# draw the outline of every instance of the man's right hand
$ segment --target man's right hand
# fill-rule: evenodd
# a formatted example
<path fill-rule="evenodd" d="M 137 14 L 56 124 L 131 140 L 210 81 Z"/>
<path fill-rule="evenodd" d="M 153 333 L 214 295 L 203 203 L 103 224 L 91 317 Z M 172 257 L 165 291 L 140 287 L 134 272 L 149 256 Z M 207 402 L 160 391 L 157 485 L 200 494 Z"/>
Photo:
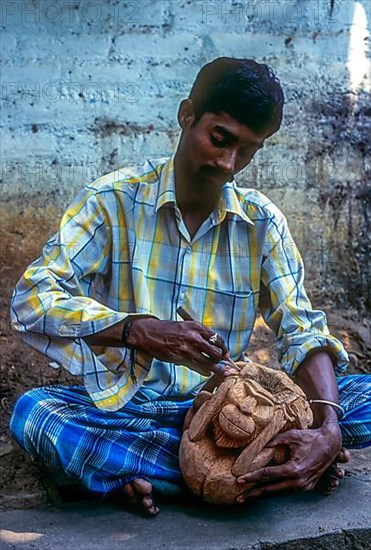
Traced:
<path fill-rule="evenodd" d="M 141 318 L 133 320 L 127 340 L 128 344 L 160 360 L 186 366 L 204 376 L 209 376 L 213 371 L 222 375 L 223 369 L 216 364 L 221 360 L 228 357 L 228 349 L 219 335 L 214 345 L 208 341 L 215 332 L 196 321 L 169 321 L 150 318 Z"/>

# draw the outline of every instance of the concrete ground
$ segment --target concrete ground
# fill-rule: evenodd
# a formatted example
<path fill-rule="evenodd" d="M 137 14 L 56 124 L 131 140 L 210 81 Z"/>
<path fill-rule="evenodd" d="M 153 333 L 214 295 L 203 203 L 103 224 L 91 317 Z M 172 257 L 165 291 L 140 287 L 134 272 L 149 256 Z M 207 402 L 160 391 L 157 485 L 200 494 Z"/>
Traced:
<path fill-rule="evenodd" d="M 83 501 L 38 509 L 7 511 L 0 515 L 2 549 L 65 550 L 75 549 L 100 550 L 179 549 L 237 550 L 283 548 L 288 550 L 309 549 L 344 550 L 370 548 L 371 536 L 371 479 L 369 465 L 371 451 L 357 451 L 357 467 L 352 469 L 352 476 L 344 479 L 336 493 L 328 497 L 313 493 L 289 495 L 261 500 L 248 508 L 211 506 L 191 499 L 183 499 L 179 502 L 162 502 L 160 514 L 155 518 L 145 519 L 137 510 L 125 508 L 112 500 Z"/>

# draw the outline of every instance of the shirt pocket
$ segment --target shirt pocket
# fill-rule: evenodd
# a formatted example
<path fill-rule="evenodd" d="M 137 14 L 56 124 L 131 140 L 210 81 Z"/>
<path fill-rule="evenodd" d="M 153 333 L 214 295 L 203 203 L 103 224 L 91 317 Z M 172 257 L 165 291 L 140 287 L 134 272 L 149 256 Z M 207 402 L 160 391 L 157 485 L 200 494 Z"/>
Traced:
<path fill-rule="evenodd" d="M 205 310 L 205 324 L 213 330 L 217 331 L 223 339 L 233 355 L 240 354 L 247 347 L 255 321 L 256 315 L 256 306 L 253 291 L 250 289 L 243 292 L 239 291 L 234 293 L 217 291 L 208 293 L 209 295 Z"/>

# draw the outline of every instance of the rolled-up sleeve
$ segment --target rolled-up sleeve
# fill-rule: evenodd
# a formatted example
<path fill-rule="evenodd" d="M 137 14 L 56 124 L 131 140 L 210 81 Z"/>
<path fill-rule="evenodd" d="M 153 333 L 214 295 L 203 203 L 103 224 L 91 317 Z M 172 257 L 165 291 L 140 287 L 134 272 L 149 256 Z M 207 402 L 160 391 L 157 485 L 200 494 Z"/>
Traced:
<path fill-rule="evenodd" d="M 82 376 L 87 390 L 98 407 L 110 410 L 117 410 L 129 400 L 149 370 L 151 361 L 144 354 L 137 352 L 135 358 L 135 370 L 137 377 L 132 377 L 130 351 L 125 348 L 106 348 L 104 353 L 98 354 L 84 341 L 84 337 L 101 331 L 128 317 L 136 316 L 137 314 L 117 310 L 110 306 L 109 295 L 110 274 L 112 254 L 112 239 L 109 215 L 98 193 L 93 189 L 86 188 L 81 191 L 62 217 L 59 231 L 45 245 L 39 258 L 30 264 L 16 286 L 11 301 L 11 321 L 14 328 L 20 332 L 23 340 L 52 360 L 51 365 L 63 366 L 73 374 Z M 122 227 L 123 235 L 126 228 Z"/>
<path fill-rule="evenodd" d="M 51 337 L 61 337 L 80 338 L 100 331 L 125 318 L 125 314 L 113 310 L 86 294 L 86 286 L 90 284 L 97 288 L 103 286 L 111 255 L 110 244 L 109 226 L 95 194 L 84 191 L 80 193 L 74 202 L 68 209 L 61 220 L 60 229 L 45 245 L 39 258 L 29 265 L 14 290 L 11 306 L 11 318 L 14 328 L 19 331 L 47 335 Z"/>
<path fill-rule="evenodd" d="M 282 213 L 277 209 L 271 217 L 266 237 L 266 241 L 263 252 L 261 280 L 261 291 L 259 303 L 260 310 L 267 324 L 276 333 L 278 357 L 284 370 L 291 376 L 305 358 L 308 352 L 318 347 L 325 347 L 332 357 L 336 374 L 340 374 L 348 366 L 348 355 L 341 342 L 329 333 L 325 312 L 313 309 L 304 287 L 304 266 L 303 261 L 288 228 L 286 220 Z"/>

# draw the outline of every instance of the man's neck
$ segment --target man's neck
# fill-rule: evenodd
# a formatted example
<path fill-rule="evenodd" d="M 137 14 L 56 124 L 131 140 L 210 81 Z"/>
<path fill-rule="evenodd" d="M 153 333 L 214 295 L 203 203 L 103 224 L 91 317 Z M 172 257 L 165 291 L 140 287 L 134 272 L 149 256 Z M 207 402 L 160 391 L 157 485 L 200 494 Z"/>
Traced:
<path fill-rule="evenodd" d="M 197 183 L 185 170 L 181 160 L 175 157 L 174 166 L 174 178 L 176 201 L 179 208 L 183 215 L 191 215 L 193 214 L 199 218 L 203 216 L 205 220 L 215 208 L 218 203 L 220 196 L 220 189 L 215 189 L 213 194 L 205 192 L 203 193 L 201 189 L 196 187 Z M 203 185 L 201 181 L 199 185 Z"/>

